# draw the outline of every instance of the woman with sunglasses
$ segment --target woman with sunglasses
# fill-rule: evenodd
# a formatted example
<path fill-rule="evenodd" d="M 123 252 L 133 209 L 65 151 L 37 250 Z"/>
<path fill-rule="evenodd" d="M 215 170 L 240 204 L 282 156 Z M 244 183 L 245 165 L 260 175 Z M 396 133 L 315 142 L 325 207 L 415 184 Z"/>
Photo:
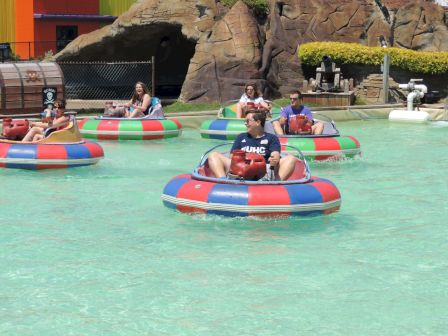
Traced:
<path fill-rule="evenodd" d="M 308 122 L 312 124 L 310 128 L 311 134 L 322 134 L 325 125 L 321 122 L 315 122 L 312 113 L 310 109 L 302 104 L 302 93 L 298 90 L 290 93 L 290 105 L 282 109 L 281 114 L 279 119 L 273 122 L 273 126 L 275 130 L 276 134 L 280 135 L 289 134 L 295 134 L 290 127 L 292 123 L 292 119 L 301 116 Z"/>
<path fill-rule="evenodd" d="M 63 100 L 56 101 L 54 106 L 55 108 L 55 116 L 53 120 L 48 120 L 45 122 L 36 122 L 30 124 L 30 129 L 21 142 L 34 142 L 39 140 L 44 137 L 45 130 L 51 127 L 57 130 L 64 128 L 68 125 L 69 121 L 69 117 L 64 115 L 65 111 L 65 101 Z"/>
<path fill-rule="evenodd" d="M 277 136 L 269 133 L 265 133 L 264 128 L 266 120 L 266 113 L 253 110 L 249 110 L 245 118 L 245 124 L 248 132 L 239 134 L 232 145 L 231 153 L 235 150 L 239 149 L 248 152 L 260 154 L 264 157 L 267 164 L 266 176 L 268 177 L 272 166 L 276 180 L 285 180 L 289 178 L 294 171 L 297 159 L 290 155 L 280 158 L 281 145 Z M 211 170 L 217 178 L 221 178 L 226 177 L 230 169 L 231 162 L 231 158 L 225 156 L 219 152 L 212 152 L 208 157 L 208 163 Z"/>
<path fill-rule="evenodd" d="M 263 98 L 259 93 L 256 83 L 248 83 L 245 87 L 245 91 L 237 104 L 236 118 L 242 118 L 247 110 L 252 109 L 258 109 L 262 110 L 269 111 L 270 109 L 269 105 L 265 102 Z"/>

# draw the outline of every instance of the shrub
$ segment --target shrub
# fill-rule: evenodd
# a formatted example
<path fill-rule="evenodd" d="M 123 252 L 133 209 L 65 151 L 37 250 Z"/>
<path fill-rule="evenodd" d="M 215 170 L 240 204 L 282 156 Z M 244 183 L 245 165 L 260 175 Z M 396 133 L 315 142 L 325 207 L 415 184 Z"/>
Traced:
<path fill-rule="evenodd" d="M 243 2 L 247 4 L 246 5 L 253 10 L 255 14 L 262 15 L 267 13 L 268 11 L 268 1 L 266 0 L 243 0 Z M 223 5 L 230 8 L 239 0 L 222 0 Z"/>
<path fill-rule="evenodd" d="M 380 65 L 383 61 L 384 54 L 387 52 L 391 55 L 391 65 L 413 72 L 431 74 L 442 74 L 448 72 L 448 52 L 431 52 L 415 51 L 406 49 L 390 47 L 391 48 L 373 47 L 369 47 L 354 43 L 328 42 L 312 42 L 301 45 L 298 52 L 298 56 L 302 62 L 307 65 L 314 66 L 320 65 L 323 56 L 326 55 L 330 56 L 334 62 L 345 64 L 357 64 Z"/>

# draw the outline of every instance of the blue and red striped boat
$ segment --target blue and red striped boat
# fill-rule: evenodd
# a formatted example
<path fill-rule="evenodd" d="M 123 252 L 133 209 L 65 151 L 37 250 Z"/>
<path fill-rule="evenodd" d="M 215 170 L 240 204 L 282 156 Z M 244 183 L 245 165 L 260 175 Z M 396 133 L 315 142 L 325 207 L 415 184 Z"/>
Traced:
<path fill-rule="evenodd" d="M 64 129 L 54 131 L 46 137 L 36 142 L 24 142 L 0 139 L 0 168 L 11 168 L 35 170 L 65 168 L 90 165 L 95 164 L 105 156 L 102 148 L 98 143 L 92 142 L 82 139 L 77 127 L 76 120 L 72 118 L 69 125 Z"/>
<path fill-rule="evenodd" d="M 320 214 L 329 214 L 338 210 L 341 203 L 341 196 L 337 187 L 329 180 L 311 176 L 307 162 L 303 157 L 297 161 L 294 172 L 287 181 L 247 181 L 243 180 L 217 179 L 207 166 L 207 152 L 198 167 L 190 174 L 182 174 L 175 177 L 165 186 L 161 198 L 166 206 L 186 213 L 203 213 L 230 216 L 250 216 L 277 217 L 302 216 Z"/>

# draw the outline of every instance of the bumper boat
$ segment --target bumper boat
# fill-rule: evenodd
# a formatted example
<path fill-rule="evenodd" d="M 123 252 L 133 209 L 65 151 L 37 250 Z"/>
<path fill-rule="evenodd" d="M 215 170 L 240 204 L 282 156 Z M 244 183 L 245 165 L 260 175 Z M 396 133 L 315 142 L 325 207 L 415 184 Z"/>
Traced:
<path fill-rule="evenodd" d="M 231 101 L 219 110 L 217 119 L 207 120 L 202 123 L 200 127 L 200 133 L 202 138 L 208 139 L 229 140 L 233 140 L 241 133 L 245 132 L 246 128 L 243 119 L 236 118 L 236 108 L 238 101 Z M 272 105 L 272 102 L 266 101 L 272 106 L 271 113 L 273 117 L 278 117 L 281 110 L 279 106 Z"/>
<path fill-rule="evenodd" d="M 353 158 L 360 155 L 361 151 L 359 140 L 352 136 L 341 136 L 333 121 L 324 116 L 313 113 L 317 120 L 324 123 L 324 129 L 323 134 L 319 135 L 304 134 L 296 135 L 278 135 L 282 146 L 282 150 L 287 150 L 287 146 L 291 146 L 299 148 L 308 160 L 324 161 L 325 160 L 337 160 L 343 158 Z M 200 127 L 201 137 L 206 139 L 233 140 L 237 137 L 237 135 L 246 131 L 246 127 L 243 119 L 236 119 L 236 103 L 223 107 L 220 111 L 217 119 L 203 121 Z M 266 122 L 265 128 L 265 132 L 276 134 L 272 125 L 272 120 Z M 272 106 L 272 118 L 278 118 L 281 110 L 278 106 Z"/>
<path fill-rule="evenodd" d="M 148 140 L 169 138 L 181 136 L 182 128 L 181 123 L 175 119 L 162 119 L 140 118 L 131 118 L 133 119 L 110 117 L 97 117 L 93 118 L 85 118 L 79 122 L 80 132 L 85 138 L 89 138 L 101 140 Z"/>
<path fill-rule="evenodd" d="M 240 179 L 216 178 L 208 167 L 207 159 L 210 152 L 223 145 L 217 145 L 204 154 L 197 168 L 190 174 L 182 174 L 175 177 L 165 186 L 161 197 L 165 206 L 186 213 L 201 213 L 214 214 L 233 217 L 238 216 L 283 217 L 322 214 L 329 214 L 338 210 L 341 203 L 341 195 L 336 186 L 329 180 L 311 176 L 307 162 L 298 149 L 296 155 L 300 158 L 297 162 L 293 173 L 288 180 L 284 181 L 261 180 L 255 181 Z"/>
<path fill-rule="evenodd" d="M 337 160 L 345 158 L 354 158 L 362 154 L 361 153 L 360 143 L 354 136 L 341 136 L 333 121 L 324 116 L 313 113 L 316 117 L 316 121 L 322 122 L 324 125 L 323 133 L 319 135 L 306 134 L 288 135 L 277 135 L 282 146 L 282 150 L 289 154 L 288 146 L 296 147 L 300 149 L 305 157 L 309 160 L 321 161 L 328 160 Z"/>
<path fill-rule="evenodd" d="M 45 138 L 35 142 L 24 142 L 4 139 L 0 139 L 0 167 L 36 170 L 47 169 L 67 168 L 81 166 L 91 165 L 95 164 L 105 156 L 102 148 L 99 144 L 82 139 L 82 138 L 77 126 L 76 120 L 72 115 L 69 125 L 65 128 L 61 130 L 55 130 L 51 129 L 47 130 Z"/>

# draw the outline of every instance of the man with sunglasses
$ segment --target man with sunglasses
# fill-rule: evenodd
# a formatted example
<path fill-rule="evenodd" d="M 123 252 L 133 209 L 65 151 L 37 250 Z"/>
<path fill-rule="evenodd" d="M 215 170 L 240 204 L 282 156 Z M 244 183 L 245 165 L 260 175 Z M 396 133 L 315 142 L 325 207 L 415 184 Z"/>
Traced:
<path fill-rule="evenodd" d="M 235 150 L 240 149 L 246 152 L 256 153 L 262 155 L 265 159 L 267 164 L 267 176 L 270 176 L 270 168 L 273 167 L 275 178 L 277 180 L 286 180 L 291 176 L 294 170 L 297 159 L 290 155 L 280 158 L 281 145 L 277 136 L 269 133 L 265 133 L 264 129 L 266 118 L 266 113 L 250 110 L 246 113 L 245 124 L 248 132 L 239 134 L 232 145 L 231 153 Z M 231 165 L 231 158 L 225 156 L 221 153 L 217 152 L 211 152 L 208 158 L 209 167 L 217 178 L 221 178 L 226 177 Z"/>
<path fill-rule="evenodd" d="M 290 97 L 291 104 L 288 106 L 282 109 L 280 117 L 277 121 L 273 122 L 273 124 L 276 134 L 280 135 L 289 134 L 296 134 L 290 127 L 293 123 L 293 119 L 298 118 L 303 118 L 307 122 L 311 123 L 310 132 L 315 135 L 322 134 L 325 125 L 321 122 L 315 122 L 311 111 L 307 106 L 302 105 L 301 92 L 297 90 L 298 91 L 291 92 Z"/>

